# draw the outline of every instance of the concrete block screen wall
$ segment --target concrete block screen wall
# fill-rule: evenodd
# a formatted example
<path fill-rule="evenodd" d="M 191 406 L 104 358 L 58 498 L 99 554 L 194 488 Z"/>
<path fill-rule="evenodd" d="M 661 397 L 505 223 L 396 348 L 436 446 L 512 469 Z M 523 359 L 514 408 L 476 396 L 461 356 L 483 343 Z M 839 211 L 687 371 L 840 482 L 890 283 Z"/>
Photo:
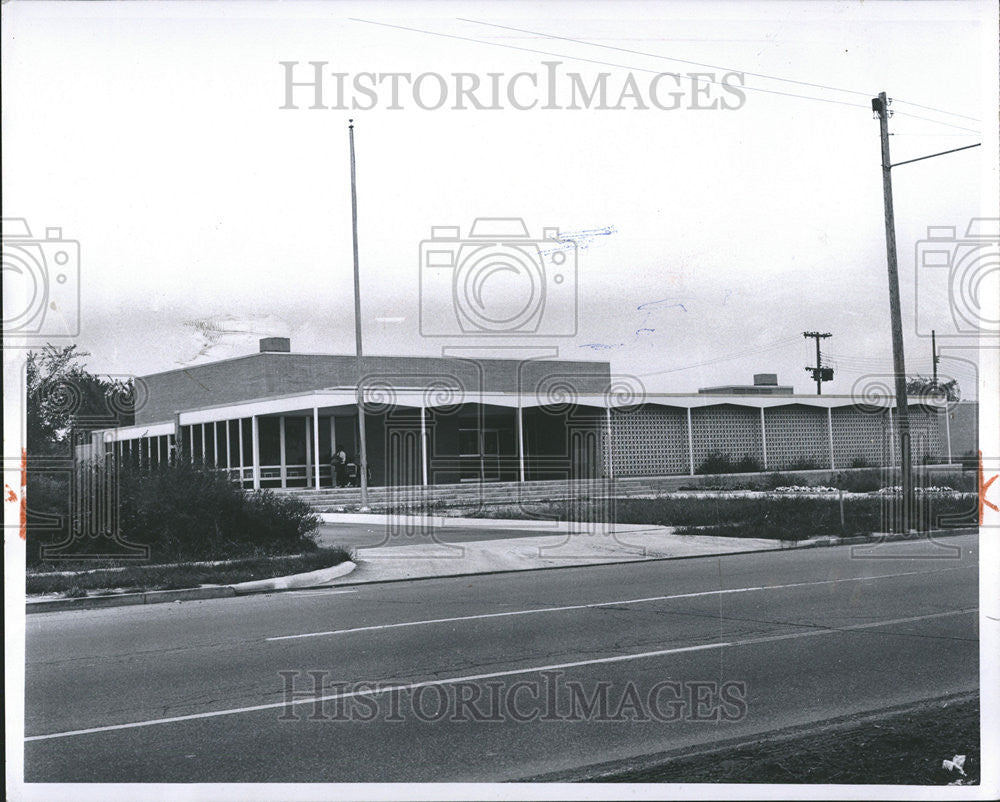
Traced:
<path fill-rule="evenodd" d="M 770 407 L 742 406 L 736 401 L 696 408 L 650 405 L 610 411 L 609 444 L 604 457 L 606 474 L 622 477 L 694 474 L 710 456 L 721 456 L 735 463 L 749 456 L 764 470 L 817 469 L 887 466 L 898 462 L 893 440 L 897 435 L 889 408 L 865 409 L 853 405 L 814 407 L 803 400 Z M 919 405 L 910 406 L 912 452 L 914 461 L 949 462 L 942 411 Z"/>

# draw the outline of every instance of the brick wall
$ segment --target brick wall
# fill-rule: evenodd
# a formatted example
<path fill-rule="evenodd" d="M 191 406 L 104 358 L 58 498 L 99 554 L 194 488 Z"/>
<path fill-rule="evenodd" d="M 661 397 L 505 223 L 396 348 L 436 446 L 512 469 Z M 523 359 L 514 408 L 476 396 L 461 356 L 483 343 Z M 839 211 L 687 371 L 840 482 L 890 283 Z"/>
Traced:
<path fill-rule="evenodd" d="M 353 356 L 260 353 L 239 358 L 185 368 L 143 377 L 149 396 L 148 402 L 136 413 L 136 424 L 168 421 L 176 411 L 310 391 L 336 386 L 351 386 L 355 383 L 356 363 Z M 610 366 L 605 362 L 538 361 L 370 356 L 363 358 L 363 371 L 366 384 L 429 387 L 437 385 L 479 392 L 533 392 L 537 390 L 557 398 L 566 390 L 579 393 L 604 393 L 610 381 Z"/>

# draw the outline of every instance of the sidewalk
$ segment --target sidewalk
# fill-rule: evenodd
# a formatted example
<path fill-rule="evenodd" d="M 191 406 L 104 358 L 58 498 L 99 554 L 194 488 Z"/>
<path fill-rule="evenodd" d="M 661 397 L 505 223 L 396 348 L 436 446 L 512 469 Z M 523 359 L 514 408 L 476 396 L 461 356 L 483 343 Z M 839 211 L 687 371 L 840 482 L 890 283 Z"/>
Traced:
<path fill-rule="evenodd" d="M 783 543 L 778 540 L 676 535 L 671 527 L 626 524 L 606 525 L 569 524 L 546 524 L 544 534 L 456 543 L 446 543 L 447 528 L 431 530 L 441 539 L 417 544 L 383 545 L 357 550 L 358 569 L 337 584 L 350 584 L 460 575 L 532 570 L 661 559 L 713 556 L 730 553 L 780 549 Z M 495 528 L 525 528 L 535 521 L 483 521 Z"/>
<path fill-rule="evenodd" d="M 329 587 L 453 576 L 550 569 L 655 560 L 680 559 L 789 549 L 847 545 L 862 548 L 861 556 L 866 556 L 884 542 L 908 539 L 917 558 L 926 547 L 940 548 L 930 534 L 918 537 L 880 534 L 864 537 L 842 538 L 825 536 L 793 542 L 772 539 L 677 535 L 673 528 L 634 524 L 586 524 L 567 522 L 403 516 L 322 514 L 326 523 L 368 523 L 380 528 L 391 522 L 385 537 L 389 544 L 356 549 L 356 562 L 316 572 L 239 585 L 213 586 L 178 590 L 27 601 L 27 613 L 223 598 L 247 592 L 276 592 L 290 588 Z M 448 529 L 519 530 L 520 536 L 447 543 Z M 975 533 L 975 528 L 935 532 L 933 538 Z"/>

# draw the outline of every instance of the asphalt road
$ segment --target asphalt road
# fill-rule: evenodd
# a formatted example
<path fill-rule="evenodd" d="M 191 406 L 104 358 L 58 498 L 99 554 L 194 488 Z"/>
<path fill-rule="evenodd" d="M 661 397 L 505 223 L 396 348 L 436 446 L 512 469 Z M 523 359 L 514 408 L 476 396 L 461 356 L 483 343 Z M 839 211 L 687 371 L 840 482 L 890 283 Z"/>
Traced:
<path fill-rule="evenodd" d="M 27 621 L 25 781 L 31 782 L 235 782 L 480 781 L 513 780 L 735 738 L 978 688 L 978 547 L 975 535 L 946 540 L 961 549 L 960 557 L 911 558 L 911 543 L 879 547 L 877 559 L 857 559 L 844 547 L 406 582 L 211 601 L 33 615 Z M 303 695 L 286 705 L 289 684 Z"/>

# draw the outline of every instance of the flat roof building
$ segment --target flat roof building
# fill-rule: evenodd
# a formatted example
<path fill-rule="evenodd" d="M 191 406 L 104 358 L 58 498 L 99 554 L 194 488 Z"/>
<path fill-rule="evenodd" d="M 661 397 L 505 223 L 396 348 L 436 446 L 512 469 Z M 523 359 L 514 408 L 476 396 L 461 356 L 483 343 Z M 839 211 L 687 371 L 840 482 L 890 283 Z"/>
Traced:
<path fill-rule="evenodd" d="M 399 486 L 471 482 L 696 474 L 711 459 L 724 458 L 766 470 L 894 465 L 898 452 L 891 395 L 871 397 L 796 395 L 772 374 L 757 374 L 753 385 L 704 388 L 693 394 L 648 393 L 638 377 L 613 375 L 608 362 L 482 358 L 460 355 L 447 357 L 365 356 L 360 363 L 371 484 Z M 258 353 L 149 375 L 137 379 L 135 425 L 94 431 L 78 455 L 111 457 L 143 466 L 178 458 L 207 462 L 249 488 L 321 488 L 337 480 L 331 458 L 341 445 L 351 459 L 359 452 L 358 369 L 355 356 L 293 353 L 287 338 L 264 338 Z M 913 459 L 950 460 L 949 422 L 939 402 L 915 400 L 910 406 Z"/>

